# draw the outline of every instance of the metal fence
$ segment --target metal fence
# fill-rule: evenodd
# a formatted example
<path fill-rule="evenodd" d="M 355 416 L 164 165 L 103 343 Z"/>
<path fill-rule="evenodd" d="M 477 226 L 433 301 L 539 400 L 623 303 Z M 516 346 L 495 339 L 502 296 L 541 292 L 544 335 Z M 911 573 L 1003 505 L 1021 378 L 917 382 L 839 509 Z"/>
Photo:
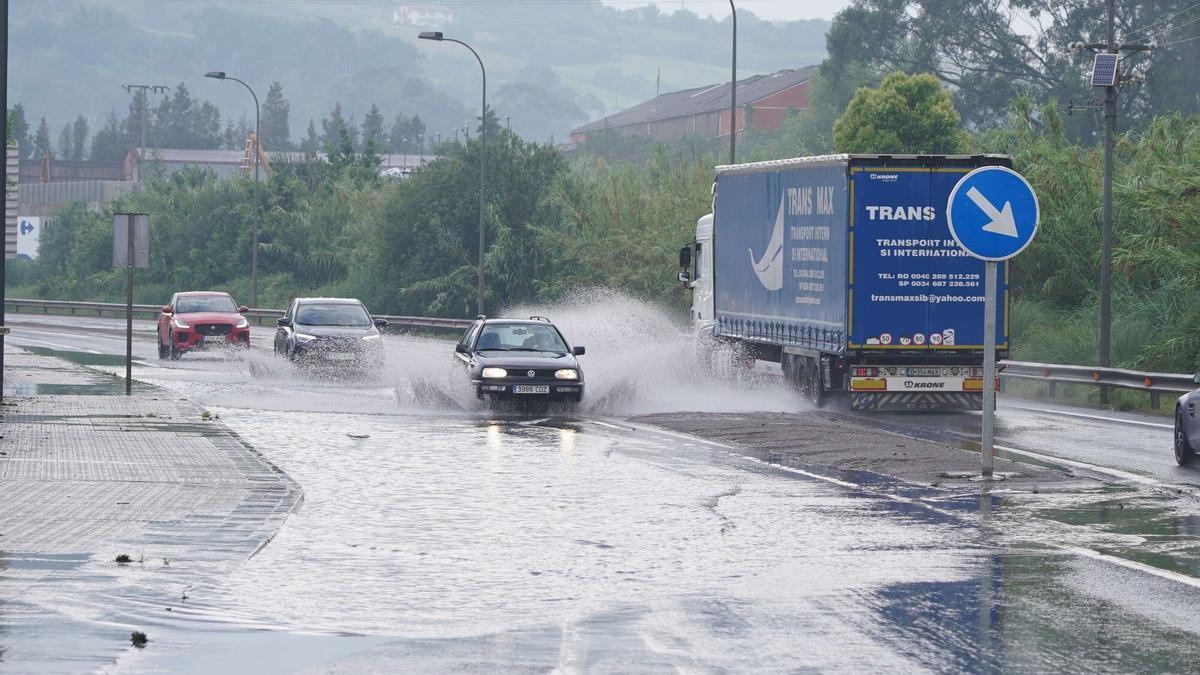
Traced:
<path fill-rule="evenodd" d="M 97 180 L 81 180 L 75 181 L 24 183 L 19 184 L 19 202 L 22 207 L 52 206 L 78 202 L 87 204 L 96 203 L 108 203 L 138 190 L 138 183 L 133 181 Z"/>
<path fill-rule="evenodd" d="M 99 316 L 124 316 L 127 305 L 120 303 L 112 303 L 42 300 L 20 299 L 5 299 L 5 309 L 20 313 L 65 314 L 69 315 L 92 314 Z M 373 317 L 387 320 L 390 326 L 402 328 L 419 328 L 453 330 L 463 330 L 471 325 L 472 320 L 391 315 L 373 315 Z M 247 318 L 258 325 L 272 324 L 275 319 L 283 316 L 284 310 L 253 308 L 244 313 Z M 133 307 L 134 315 L 146 318 L 157 318 L 161 313 L 163 305 L 134 304 Z"/>
<path fill-rule="evenodd" d="M 1193 374 L 1183 374 L 1148 372 L 1123 369 L 1013 361 L 1003 361 L 999 364 L 1001 377 L 1046 382 L 1047 394 L 1050 399 L 1056 397 L 1057 384 L 1087 385 L 1141 391 L 1149 393 L 1152 408 L 1159 408 L 1162 394 L 1177 396 L 1200 387 L 1193 380 Z"/>

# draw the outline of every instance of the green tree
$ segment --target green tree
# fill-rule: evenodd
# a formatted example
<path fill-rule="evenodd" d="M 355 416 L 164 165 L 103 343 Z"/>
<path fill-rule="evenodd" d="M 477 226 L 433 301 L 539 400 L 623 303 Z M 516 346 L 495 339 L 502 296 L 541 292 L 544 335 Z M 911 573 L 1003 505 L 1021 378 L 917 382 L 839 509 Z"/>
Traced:
<path fill-rule="evenodd" d="M 377 155 L 387 149 L 387 140 L 384 130 L 384 118 L 376 105 L 372 105 L 364 120 L 362 130 L 362 149 L 368 154 Z"/>
<path fill-rule="evenodd" d="M 429 140 L 425 138 L 426 129 L 424 124 L 419 116 L 408 117 L 402 113 L 396 116 L 391 127 L 388 138 L 388 148 L 391 153 L 415 153 L 422 152 L 424 148 L 430 145 Z"/>
<path fill-rule="evenodd" d="M 58 139 L 58 157 L 64 160 L 71 160 L 74 154 L 72 142 L 71 128 L 71 124 L 67 123 L 61 130 Z"/>
<path fill-rule="evenodd" d="M 120 161 L 124 159 L 130 148 L 136 147 L 136 141 L 131 139 L 126 127 L 115 113 L 110 113 L 105 122 L 104 126 L 96 132 L 92 139 L 89 157 L 94 161 Z"/>
<path fill-rule="evenodd" d="M 165 97 L 154 112 L 154 146 L 159 147 L 198 149 L 215 149 L 221 147 L 224 139 L 219 110 L 209 102 L 200 102 L 192 98 L 185 84 L 180 83 L 171 96 Z"/>
<path fill-rule="evenodd" d="M 314 121 L 310 119 L 306 132 L 304 140 L 300 143 L 300 149 L 307 155 L 314 155 L 321 150 L 321 138 L 317 133 Z"/>
<path fill-rule="evenodd" d="M 28 158 L 32 153 L 32 149 L 29 137 L 29 125 L 23 105 L 18 103 L 8 112 L 8 134 L 10 139 L 18 143 L 19 151 L 22 158 Z"/>
<path fill-rule="evenodd" d="M 32 158 L 39 160 L 48 155 L 52 154 L 52 143 L 50 138 L 50 134 L 46 118 L 42 116 L 33 143 L 33 147 Z"/>
<path fill-rule="evenodd" d="M 87 119 L 82 115 L 78 115 L 72 125 L 71 134 L 73 153 L 71 159 L 78 161 L 83 160 L 87 147 L 90 129 Z"/>
<path fill-rule="evenodd" d="M 292 149 L 289 124 L 290 102 L 284 97 L 281 84 L 276 81 L 271 84 L 267 95 L 262 107 L 262 114 L 260 122 L 261 143 L 266 151 L 283 151 Z"/>
<path fill-rule="evenodd" d="M 960 127 L 961 119 L 948 93 L 941 87 L 937 78 L 930 74 L 907 75 L 897 72 L 888 75 L 877 89 L 862 88 L 855 94 L 846 111 L 834 126 L 834 139 L 837 152 L 858 153 L 951 153 L 960 151 L 966 138 Z"/>

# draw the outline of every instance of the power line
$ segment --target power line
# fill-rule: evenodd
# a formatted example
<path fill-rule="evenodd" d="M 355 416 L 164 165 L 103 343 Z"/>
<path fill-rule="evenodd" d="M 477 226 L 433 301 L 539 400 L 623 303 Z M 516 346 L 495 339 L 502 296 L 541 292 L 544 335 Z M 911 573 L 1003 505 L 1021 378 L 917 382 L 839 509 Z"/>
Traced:
<path fill-rule="evenodd" d="M 1187 38 L 1160 44 L 1159 47 L 1164 47 L 1176 45 L 1194 41 L 1196 40 L 1200 40 L 1200 35 Z"/>
<path fill-rule="evenodd" d="M 1125 39 L 1129 39 L 1136 35 L 1141 33 L 1152 32 L 1164 24 L 1168 23 L 1177 17 L 1192 10 L 1200 7 L 1200 1 L 1194 4 L 1160 19 L 1142 28 L 1131 31 L 1124 36 Z"/>

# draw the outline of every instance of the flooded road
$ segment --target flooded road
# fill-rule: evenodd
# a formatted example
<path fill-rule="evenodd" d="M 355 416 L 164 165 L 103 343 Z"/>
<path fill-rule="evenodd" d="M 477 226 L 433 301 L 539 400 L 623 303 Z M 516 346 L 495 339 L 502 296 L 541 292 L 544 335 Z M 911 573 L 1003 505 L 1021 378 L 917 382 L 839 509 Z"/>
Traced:
<path fill-rule="evenodd" d="M 861 478 L 816 467 L 777 467 L 722 446 L 628 422 L 629 415 L 661 411 L 789 410 L 804 415 L 802 405 L 767 381 L 695 391 L 684 364 L 669 357 L 670 345 L 625 351 L 581 319 L 562 328 L 588 347 L 589 404 L 571 413 L 519 416 L 482 410 L 452 367 L 443 341 L 388 338 L 388 368 L 364 380 L 324 379 L 297 371 L 259 347 L 241 360 L 202 356 L 171 363 L 151 360 L 153 345 L 138 343 L 147 358 L 134 377 L 200 404 L 302 486 L 305 500 L 265 548 L 214 582 L 189 587 L 170 607 L 150 606 L 120 594 L 109 598 L 108 620 L 136 621 L 152 638 L 146 650 L 125 650 L 111 669 L 116 672 L 227 672 L 664 671 L 1132 671 L 1187 672 L 1200 654 L 1197 519 L 1187 508 L 1127 490 L 1097 489 L 1084 494 L 962 493 L 862 484 Z M 1113 563 L 1103 556 L 1135 549 L 1165 574 Z M 190 562 L 174 559 L 169 567 L 144 572 L 145 585 L 166 584 Z M 29 338 L 69 346 L 78 342 L 42 333 Z M 105 338 L 90 338 L 89 349 L 107 351 Z"/>

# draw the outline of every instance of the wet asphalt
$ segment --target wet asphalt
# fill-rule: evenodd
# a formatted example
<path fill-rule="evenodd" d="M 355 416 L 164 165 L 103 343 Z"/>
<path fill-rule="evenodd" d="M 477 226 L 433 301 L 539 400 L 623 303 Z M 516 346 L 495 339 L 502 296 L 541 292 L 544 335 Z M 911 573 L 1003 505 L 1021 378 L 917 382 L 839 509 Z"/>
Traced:
<path fill-rule="evenodd" d="M 819 459 L 786 462 L 754 452 L 750 436 L 696 438 L 661 429 L 672 416 L 722 426 L 722 416 L 805 415 L 804 406 L 769 380 L 727 386 L 666 377 L 688 368 L 667 350 L 638 355 L 612 339 L 589 343 L 589 404 L 577 411 L 519 415 L 482 409 L 458 379 L 444 341 L 388 338 L 388 368 L 365 379 L 315 378 L 272 357 L 259 329 L 252 353 L 236 360 L 204 355 L 175 362 L 158 361 L 144 322 L 135 345 L 135 378 L 204 406 L 302 486 L 305 500 L 266 548 L 173 607 L 113 606 L 112 615 L 147 626 L 149 648 L 126 651 L 111 667 L 119 672 L 486 671 L 978 671 L 1191 671 L 1200 650 L 1194 619 L 1200 597 L 1197 509 L 1189 491 L 1192 472 L 1172 469 L 1158 418 L 1133 418 L 1141 425 L 1002 407 L 1002 436 L 1010 446 L 1136 472 L 1149 482 L 1105 485 L 1090 477 L 1066 490 L 933 486 L 911 475 L 900 481 L 877 466 L 854 472 Z M 68 320 L 16 315 L 11 343 L 86 359 L 100 372 L 117 372 L 121 324 L 107 319 Z M 973 416 L 884 417 L 860 424 L 864 443 L 884 443 L 898 432 L 966 455 Z M 659 387 L 647 386 L 637 377 L 657 375 Z M 658 414 L 663 425 L 630 419 Z M 6 642 L 0 605 L 0 648 Z"/>

